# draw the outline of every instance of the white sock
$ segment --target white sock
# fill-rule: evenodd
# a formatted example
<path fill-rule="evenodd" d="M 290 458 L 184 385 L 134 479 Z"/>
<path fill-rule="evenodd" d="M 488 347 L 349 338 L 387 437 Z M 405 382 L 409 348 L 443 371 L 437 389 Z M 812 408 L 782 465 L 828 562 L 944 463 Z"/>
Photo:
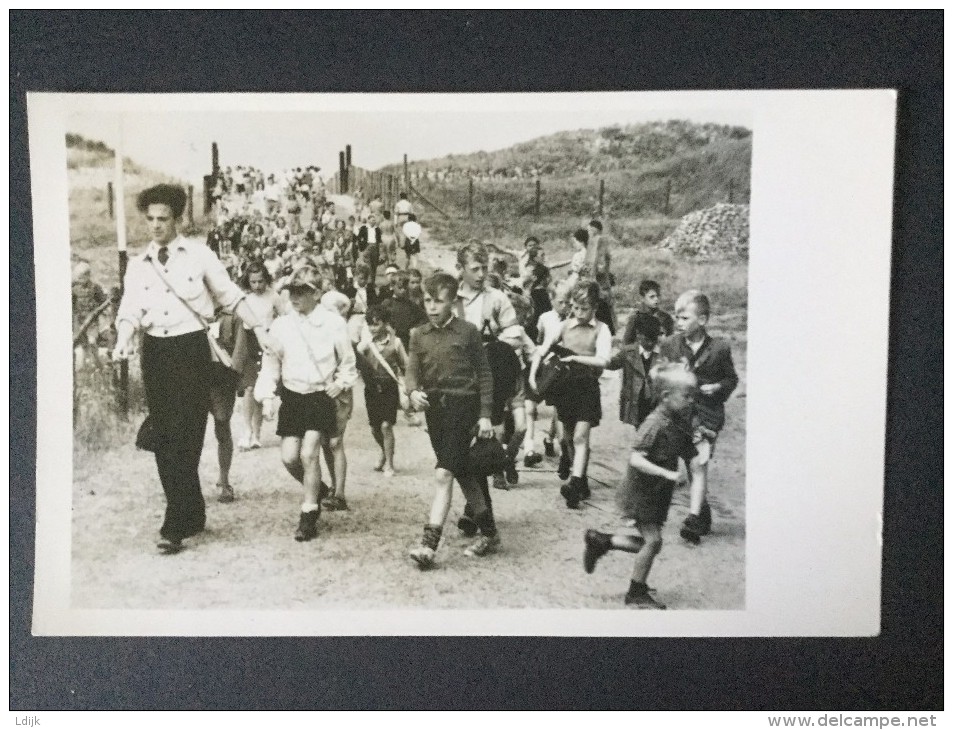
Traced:
<path fill-rule="evenodd" d="M 302 504 L 301 509 L 302 512 L 305 513 L 318 511 L 319 507 L 318 503 L 306 503 L 306 502 Z"/>

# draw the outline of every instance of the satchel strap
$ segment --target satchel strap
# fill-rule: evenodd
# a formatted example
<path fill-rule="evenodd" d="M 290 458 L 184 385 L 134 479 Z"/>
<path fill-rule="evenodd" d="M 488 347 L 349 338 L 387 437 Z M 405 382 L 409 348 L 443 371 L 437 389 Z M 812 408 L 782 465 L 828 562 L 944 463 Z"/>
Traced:
<path fill-rule="evenodd" d="M 400 385 L 400 380 L 394 372 L 373 341 L 372 339 L 369 343 L 369 348 L 377 360 L 393 380 Z"/>

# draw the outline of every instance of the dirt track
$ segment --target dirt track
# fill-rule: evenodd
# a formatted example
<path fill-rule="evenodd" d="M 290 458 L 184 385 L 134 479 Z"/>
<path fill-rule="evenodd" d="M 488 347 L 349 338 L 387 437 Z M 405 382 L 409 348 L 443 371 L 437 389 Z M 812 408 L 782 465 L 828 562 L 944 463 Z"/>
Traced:
<path fill-rule="evenodd" d="M 427 433 L 402 422 L 397 426 L 397 475 L 389 480 L 371 469 L 379 454 L 367 427 L 362 384 L 355 387 L 355 411 L 346 435 L 349 468 L 347 496 L 351 511 L 323 514 L 319 539 L 307 544 L 293 541 L 301 490 L 281 466 L 273 422 L 265 424 L 263 449 L 236 454 L 231 473 L 239 500 L 229 505 L 217 504 L 215 439 L 209 427 L 200 470 L 208 506 L 208 530 L 187 542 L 189 549 L 174 557 L 158 555 L 155 547 L 164 501 L 152 457 L 128 444 L 93 459 L 81 459 L 73 484 L 72 605 L 79 608 L 276 609 L 315 608 L 582 608 L 621 609 L 631 567 L 629 556 L 610 552 L 590 577 L 581 564 L 583 529 L 615 526 L 613 496 L 633 430 L 617 421 L 619 373 L 609 373 L 603 378 L 603 424 L 594 430 L 591 469 L 592 499 L 575 512 L 567 509 L 559 495 L 554 459 L 545 461 L 538 470 L 521 469 L 519 486 L 492 494 L 503 543 L 500 553 L 483 559 L 464 557 L 466 542 L 454 526 L 464 503 L 457 491 L 435 570 L 421 574 L 405 554 L 418 538 L 430 506 L 433 457 Z M 711 472 L 714 532 L 698 546 L 686 545 L 677 534 L 686 512 L 687 489 L 678 490 L 664 533 L 666 543 L 649 579 L 659 598 L 673 609 L 743 609 L 745 601 L 744 399 L 740 392 L 727 403 L 728 419 Z M 448 267 L 452 253 L 443 250 L 429 262 Z M 743 349 L 735 354 L 743 391 L 745 366 Z M 239 406 L 232 422 L 235 435 L 242 432 Z"/>

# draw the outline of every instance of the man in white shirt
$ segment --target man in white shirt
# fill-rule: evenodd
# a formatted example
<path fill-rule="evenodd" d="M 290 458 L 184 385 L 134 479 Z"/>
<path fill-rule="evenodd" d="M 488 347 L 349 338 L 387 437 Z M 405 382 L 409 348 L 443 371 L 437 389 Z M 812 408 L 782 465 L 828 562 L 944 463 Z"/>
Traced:
<path fill-rule="evenodd" d="M 167 503 L 158 547 L 164 554 L 180 553 L 183 540 L 205 530 L 205 508 L 198 471 L 209 407 L 211 361 L 210 340 L 207 330 L 217 305 L 238 315 L 249 329 L 253 329 L 263 349 L 271 349 L 274 343 L 213 251 L 203 243 L 180 238 L 176 228 L 185 208 L 186 194 L 182 186 L 161 184 L 141 192 L 136 205 L 144 215 L 153 238 L 143 254 L 130 260 L 124 283 L 124 293 L 117 312 L 117 341 L 113 356 L 116 360 L 126 359 L 134 353 L 137 332 L 143 333 L 141 365 L 149 415 L 140 434 L 140 445 L 153 451 Z"/>

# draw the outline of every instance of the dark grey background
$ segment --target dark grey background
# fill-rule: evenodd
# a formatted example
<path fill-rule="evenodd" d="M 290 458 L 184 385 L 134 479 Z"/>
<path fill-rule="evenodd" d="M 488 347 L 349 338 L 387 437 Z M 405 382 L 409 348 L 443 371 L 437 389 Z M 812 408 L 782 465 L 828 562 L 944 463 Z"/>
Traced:
<path fill-rule="evenodd" d="M 336 13 L 10 12 L 11 132 L 11 256 L 10 709 L 299 709 L 364 708 L 745 709 L 942 709 L 942 624 L 942 209 L 942 12 L 742 12 Z M 892 87 L 900 89 L 891 306 L 882 636 L 869 639 L 519 639 L 467 638 L 101 639 L 31 638 L 35 494 L 35 309 L 25 91 L 181 92 L 186 91 L 540 91 Z"/>

